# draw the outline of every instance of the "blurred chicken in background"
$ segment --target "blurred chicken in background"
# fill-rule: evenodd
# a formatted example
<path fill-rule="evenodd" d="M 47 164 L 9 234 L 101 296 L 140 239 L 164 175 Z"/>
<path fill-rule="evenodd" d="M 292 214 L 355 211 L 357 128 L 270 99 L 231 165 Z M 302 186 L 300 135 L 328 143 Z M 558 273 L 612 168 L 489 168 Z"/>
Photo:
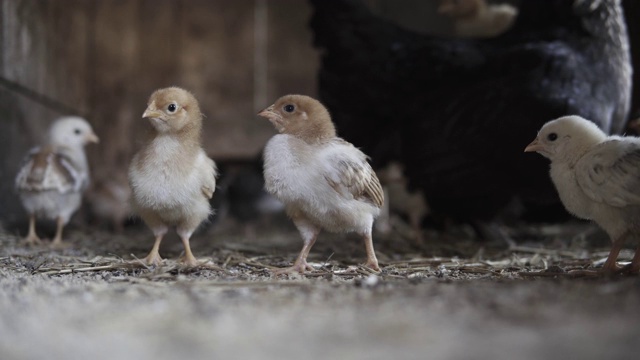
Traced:
<path fill-rule="evenodd" d="M 508 30 L 513 24 L 518 12 L 517 8 L 508 4 L 489 4 L 484 0 L 442 0 L 438 10 L 438 12 L 451 18 L 453 22 L 455 35 L 459 37 L 468 38 L 488 38 L 497 36 Z"/>

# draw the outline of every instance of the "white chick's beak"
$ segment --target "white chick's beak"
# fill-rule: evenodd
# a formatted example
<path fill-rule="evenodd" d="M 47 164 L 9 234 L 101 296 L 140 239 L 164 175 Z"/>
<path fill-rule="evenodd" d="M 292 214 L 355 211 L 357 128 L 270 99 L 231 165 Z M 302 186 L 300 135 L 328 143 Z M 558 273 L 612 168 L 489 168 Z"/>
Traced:
<path fill-rule="evenodd" d="M 532 142 L 525 148 L 524 152 L 537 152 L 543 149 L 543 145 L 539 143 L 538 138 L 537 138 Z"/>
<path fill-rule="evenodd" d="M 92 132 L 86 135 L 85 141 L 88 143 L 99 143 L 99 139 L 97 135 L 94 133 Z"/>
<path fill-rule="evenodd" d="M 278 130 L 282 130 L 283 123 L 282 125 L 283 119 L 281 115 L 274 111 L 274 104 L 263 110 L 256 115 L 261 116 L 267 118 Z"/>

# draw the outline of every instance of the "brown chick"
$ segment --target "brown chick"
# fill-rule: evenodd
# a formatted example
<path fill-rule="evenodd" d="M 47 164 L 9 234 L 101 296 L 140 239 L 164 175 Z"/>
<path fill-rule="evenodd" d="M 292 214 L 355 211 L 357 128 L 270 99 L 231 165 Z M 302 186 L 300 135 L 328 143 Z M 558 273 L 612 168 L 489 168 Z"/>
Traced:
<path fill-rule="evenodd" d="M 206 154 L 201 146 L 202 115 L 197 100 L 188 91 L 175 87 L 156 90 L 150 97 L 147 108 L 142 117 L 149 119 L 152 129 L 143 147 L 133 158 L 129 168 L 129 181 L 132 191 L 132 208 L 152 230 L 155 236 L 155 242 L 150 254 L 143 260 L 150 264 L 159 264 L 162 260 L 158 250 L 163 237 L 170 227 L 175 226 L 185 248 L 184 264 L 195 267 L 198 263 L 191 251 L 189 241 L 193 232 L 211 212 L 209 201 L 215 191 L 217 171 L 214 162 Z"/>
<path fill-rule="evenodd" d="M 269 140 L 264 151 L 264 166 L 265 188 L 285 205 L 286 211 L 298 229 L 304 241 L 304 246 L 293 266 L 278 272 L 302 272 L 314 269 L 305 261 L 321 229 L 333 232 L 355 232 L 363 238 L 367 254 L 366 266 L 376 270 L 380 270 L 372 242 L 372 224 L 379 213 L 384 200 L 383 191 L 376 175 L 367 161 L 367 156 L 350 143 L 338 137 L 329 113 L 321 103 L 311 97 L 300 95 L 287 95 L 279 99 L 272 105 L 258 114 L 268 119 L 280 133 Z"/>

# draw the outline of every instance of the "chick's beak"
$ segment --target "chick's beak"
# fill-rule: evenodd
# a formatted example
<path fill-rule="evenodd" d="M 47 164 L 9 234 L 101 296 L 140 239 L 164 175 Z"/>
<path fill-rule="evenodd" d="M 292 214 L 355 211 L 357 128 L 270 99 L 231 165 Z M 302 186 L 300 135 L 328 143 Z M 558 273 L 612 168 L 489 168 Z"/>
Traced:
<path fill-rule="evenodd" d="M 543 148 L 542 144 L 539 143 L 538 138 L 537 138 L 532 142 L 525 148 L 524 152 L 536 152 L 542 150 Z"/>
<path fill-rule="evenodd" d="M 272 119 L 279 116 L 274 112 L 274 105 L 272 105 L 268 107 L 259 112 L 257 115 L 260 116 L 264 117 L 271 120 Z"/>
<path fill-rule="evenodd" d="M 91 132 L 92 133 L 87 134 L 86 139 L 87 142 L 92 143 L 99 143 L 99 139 L 97 135 L 95 133 Z"/>
<path fill-rule="evenodd" d="M 148 107 L 145 111 L 142 116 L 142 118 L 157 118 L 161 116 L 161 112 L 156 109 L 154 108 L 156 107 Z"/>

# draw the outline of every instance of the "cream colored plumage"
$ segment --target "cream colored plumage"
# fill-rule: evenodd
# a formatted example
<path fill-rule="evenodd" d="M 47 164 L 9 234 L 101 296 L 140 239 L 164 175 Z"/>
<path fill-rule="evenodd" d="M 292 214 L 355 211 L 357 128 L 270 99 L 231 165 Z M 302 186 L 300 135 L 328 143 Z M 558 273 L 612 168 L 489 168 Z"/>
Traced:
<path fill-rule="evenodd" d="M 640 234 L 640 138 L 634 137 L 608 136 L 593 123 L 578 116 L 567 116 L 549 122 L 542 127 L 537 137 L 525 150 L 538 152 L 551 160 L 550 175 L 567 210 L 578 217 L 594 221 L 608 233 L 613 243 L 612 249 L 602 271 L 609 272 L 617 271 L 616 259 L 626 239 L 632 237 L 637 239 Z M 640 246 L 632 261 L 629 271 L 635 273 L 640 272 Z"/>
<path fill-rule="evenodd" d="M 184 264 L 195 267 L 198 263 L 191 251 L 189 241 L 192 234 L 211 212 L 209 201 L 215 191 L 217 171 L 214 163 L 205 153 L 201 146 L 202 115 L 197 100 L 188 91 L 175 87 L 156 90 L 151 96 L 142 118 L 148 118 L 152 126 L 150 135 L 143 147 L 133 158 L 129 170 L 129 181 L 132 192 L 132 208 L 152 230 L 156 238 L 153 248 L 145 260 L 148 264 L 159 264 L 162 259 L 159 254 L 159 247 L 163 237 L 171 226 L 175 226 L 185 248 Z"/>
<path fill-rule="evenodd" d="M 264 149 L 264 166 L 265 186 L 268 191 L 285 204 L 286 210 L 301 234 L 304 242 L 303 249 L 292 267 L 284 270 L 301 272 L 313 268 L 305 261 L 321 229 L 333 232 L 356 232 L 364 238 L 367 254 L 367 266 L 375 270 L 379 269 L 372 243 L 371 231 L 374 219 L 379 214 L 383 201 L 383 193 L 379 181 L 363 153 L 351 144 L 337 137 L 334 126 L 326 108 L 316 100 L 303 95 L 288 95 L 279 99 L 271 106 L 258 114 L 271 121 L 280 133 L 271 138 Z"/>
<path fill-rule="evenodd" d="M 45 146 L 35 148 L 30 151 L 16 178 L 15 185 L 21 200 L 30 217 L 29 231 L 25 241 L 28 245 L 42 242 L 35 232 L 35 221 L 37 217 L 56 220 L 58 226 L 51 246 L 59 247 L 63 245 L 62 238 L 62 231 L 72 215 L 80 206 L 83 192 L 89 183 L 89 169 L 84 149 L 85 144 L 92 142 L 98 142 L 98 138 L 84 118 L 70 116 L 57 119 L 50 128 L 48 142 Z"/>

